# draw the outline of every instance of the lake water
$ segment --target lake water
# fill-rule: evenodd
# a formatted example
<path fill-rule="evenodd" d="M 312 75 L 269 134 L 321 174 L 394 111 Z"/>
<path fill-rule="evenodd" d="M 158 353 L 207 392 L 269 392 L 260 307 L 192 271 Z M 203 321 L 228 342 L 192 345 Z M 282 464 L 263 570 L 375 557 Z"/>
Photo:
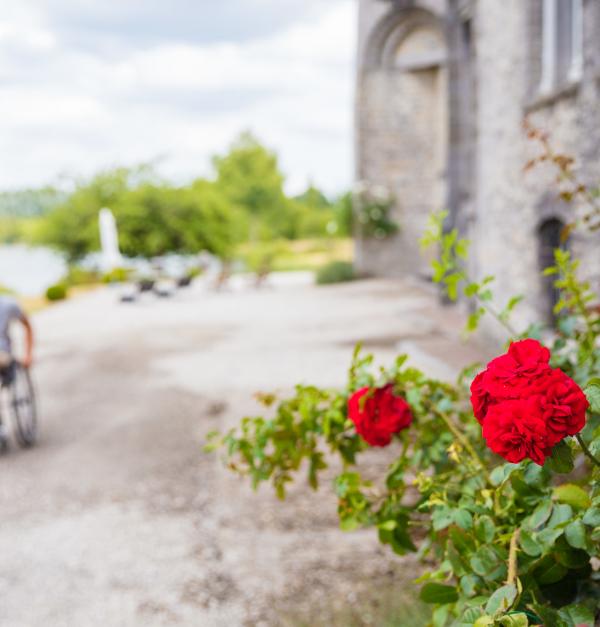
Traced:
<path fill-rule="evenodd" d="M 61 280 L 67 272 L 67 265 L 61 255 L 50 249 L 42 247 L 31 247 L 18 244 L 13 245 L 0 245 L 0 284 L 22 295 L 37 295 L 43 293 L 47 287 Z"/>

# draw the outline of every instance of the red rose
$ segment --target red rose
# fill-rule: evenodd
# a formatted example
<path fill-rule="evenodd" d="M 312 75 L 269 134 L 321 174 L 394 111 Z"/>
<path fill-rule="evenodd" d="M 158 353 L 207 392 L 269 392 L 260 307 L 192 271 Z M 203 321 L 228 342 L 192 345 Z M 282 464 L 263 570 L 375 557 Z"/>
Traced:
<path fill-rule="evenodd" d="M 471 395 L 470 399 L 476 419 L 482 424 L 491 401 L 490 396 L 486 390 L 484 384 L 484 377 L 486 373 L 485 371 L 478 374 L 473 381 L 470 388 L 471 390 Z"/>
<path fill-rule="evenodd" d="M 574 380 L 569 377 L 559 369 L 552 369 L 549 374 L 535 381 L 532 392 L 541 394 L 542 400 L 542 406 L 548 430 L 549 441 L 552 446 L 556 444 L 566 436 L 572 436 L 580 432 L 586 424 L 586 411 L 589 405 L 584 393 Z"/>
<path fill-rule="evenodd" d="M 510 462 L 517 462 L 527 457 L 541 465 L 552 448 L 565 437 L 575 435 L 584 427 L 588 403 L 582 390 L 575 382 L 559 369 L 552 369 L 549 365 L 550 352 L 535 340 L 528 339 L 511 344 L 507 353 L 491 361 L 484 372 L 477 374 L 471 385 L 471 401 L 475 417 L 483 427 L 483 436 L 490 448 Z"/>
<path fill-rule="evenodd" d="M 392 383 L 382 387 L 373 389 L 366 387 L 355 392 L 348 401 L 348 412 L 350 420 L 354 423 L 357 432 L 370 446 L 387 446 L 391 441 L 393 435 L 406 428 L 411 424 L 413 416 L 410 407 L 404 399 L 394 394 Z"/>
<path fill-rule="evenodd" d="M 547 427 L 541 403 L 541 397 L 535 396 L 528 399 L 508 400 L 503 401 L 490 407 L 483 423 L 483 436 L 489 448 L 510 462 L 517 463 L 528 457 L 538 464 L 543 466 L 546 456 L 551 453 L 547 436 Z"/>
<path fill-rule="evenodd" d="M 496 358 L 489 363 L 485 372 L 483 385 L 488 393 L 497 399 L 520 398 L 522 389 L 528 386 L 532 380 L 547 373 L 550 369 L 549 362 L 550 354 L 549 350 L 541 345 L 537 340 L 527 339 L 511 343 L 507 353 Z"/>

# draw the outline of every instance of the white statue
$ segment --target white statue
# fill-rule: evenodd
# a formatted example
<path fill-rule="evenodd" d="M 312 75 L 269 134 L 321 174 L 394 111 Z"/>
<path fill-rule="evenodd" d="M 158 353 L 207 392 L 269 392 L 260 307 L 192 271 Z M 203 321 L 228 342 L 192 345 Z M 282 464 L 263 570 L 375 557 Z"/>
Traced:
<path fill-rule="evenodd" d="M 121 266 L 123 262 L 118 243 L 118 236 L 116 222 L 113 214 L 111 210 L 107 208 L 102 208 L 99 212 L 99 224 L 100 238 L 102 253 L 102 265 L 105 272 Z"/>

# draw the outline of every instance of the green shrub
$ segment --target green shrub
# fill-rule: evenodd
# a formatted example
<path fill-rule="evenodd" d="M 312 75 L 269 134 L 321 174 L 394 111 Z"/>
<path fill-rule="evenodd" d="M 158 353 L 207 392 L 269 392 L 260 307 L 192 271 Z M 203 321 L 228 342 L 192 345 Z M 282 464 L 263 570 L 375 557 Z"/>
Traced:
<path fill-rule="evenodd" d="M 46 291 L 46 297 L 48 301 L 56 301 L 63 300 L 67 298 L 68 292 L 67 286 L 63 283 L 59 283 L 54 285 L 49 286 Z"/>
<path fill-rule="evenodd" d="M 326 284 L 330 284 L 351 281 L 357 278 L 352 263 L 344 261 L 332 261 L 318 270 L 316 277 L 316 282 L 321 285 Z"/>
<path fill-rule="evenodd" d="M 378 186 L 373 186 L 362 183 L 358 185 L 353 199 L 354 207 L 354 214 L 357 220 L 360 235 L 365 238 L 384 239 L 394 234 L 399 230 L 399 226 L 393 218 L 392 213 L 394 205 L 394 198 L 388 189 Z"/>
<path fill-rule="evenodd" d="M 194 279 L 202 275 L 203 273 L 203 269 L 199 267 L 191 267 L 186 273 L 186 277 L 187 277 L 193 280 Z"/>
<path fill-rule="evenodd" d="M 69 270 L 66 279 L 67 284 L 71 286 L 96 284 L 102 279 L 97 271 L 85 269 L 79 266 L 74 265 L 69 267 Z"/>
<path fill-rule="evenodd" d="M 102 280 L 105 283 L 115 283 L 125 282 L 128 280 L 130 273 L 129 269 L 121 268 L 115 268 L 108 272 L 103 275 Z"/>

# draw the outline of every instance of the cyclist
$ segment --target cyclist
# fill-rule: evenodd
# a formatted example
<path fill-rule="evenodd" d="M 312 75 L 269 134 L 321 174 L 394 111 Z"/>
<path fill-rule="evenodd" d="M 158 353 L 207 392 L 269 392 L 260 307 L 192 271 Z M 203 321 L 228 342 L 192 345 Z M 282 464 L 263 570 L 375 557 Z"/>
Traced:
<path fill-rule="evenodd" d="M 24 367 L 28 368 L 32 365 L 33 347 L 33 330 L 29 319 L 15 300 L 6 296 L 0 295 L 0 382 L 3 386 L 9 384 L 14 373 L 14 365 L 15 359 L 13 355 L 10 334 L 10 329 L 12 321 L 16 321 L 23 325 L 25 335 L 24 356 L 20 361 Z M 6 427 L 0 422 L 0 450 L 6 449 L 7 445 L 7 436 Z"/>

